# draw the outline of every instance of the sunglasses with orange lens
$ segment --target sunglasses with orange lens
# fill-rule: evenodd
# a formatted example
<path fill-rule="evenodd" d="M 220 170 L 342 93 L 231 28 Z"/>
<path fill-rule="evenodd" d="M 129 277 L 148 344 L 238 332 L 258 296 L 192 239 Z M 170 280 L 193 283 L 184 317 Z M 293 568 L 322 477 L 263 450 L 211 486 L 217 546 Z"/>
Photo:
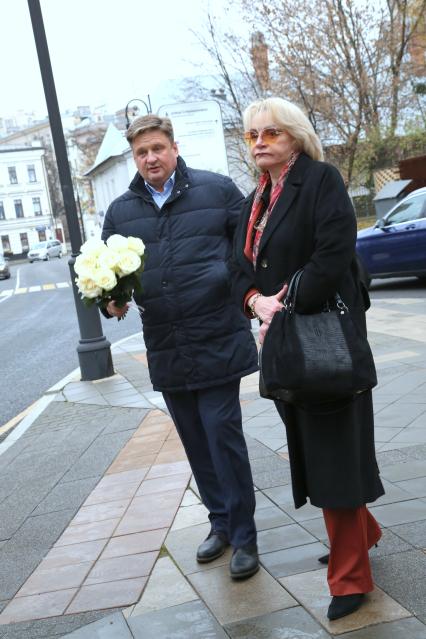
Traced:
<path fill-rule="evenodd" d="M 278 138 L 284 131 L 276 128 L 277 127 L 266 127 L 260 130 L 261 131 L 251 130 L 244 133 L 244 139 L 248 146 L 254 146 L 257 142 L 260 135 L 263 142 L 267 144 L 272 144 L 276 142 Z"/>

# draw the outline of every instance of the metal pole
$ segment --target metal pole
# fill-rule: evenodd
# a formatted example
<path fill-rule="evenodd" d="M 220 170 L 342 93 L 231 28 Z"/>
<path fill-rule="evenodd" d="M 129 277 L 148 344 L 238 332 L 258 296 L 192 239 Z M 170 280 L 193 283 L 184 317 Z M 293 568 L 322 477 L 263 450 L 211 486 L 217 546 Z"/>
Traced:
<path fill-rule="evenodd" d="M 94 306 L 88 308 L 83 304 L 75 284 L 75 277 L 74 264 L 82 243 L 72 182 L 65 141 L 47 43 L 42 14 L 39 0 L 28 0 L 29 9 L 44 89 L 50 124 L 67 220 L 70 235 L 72 254 L 69 264 L 76 309 L 81 339 L 77 348 L 82 380 L 90 380 L 104 378 L 114 374 L 109 341 L 103 336 L 99 310 Z"/>

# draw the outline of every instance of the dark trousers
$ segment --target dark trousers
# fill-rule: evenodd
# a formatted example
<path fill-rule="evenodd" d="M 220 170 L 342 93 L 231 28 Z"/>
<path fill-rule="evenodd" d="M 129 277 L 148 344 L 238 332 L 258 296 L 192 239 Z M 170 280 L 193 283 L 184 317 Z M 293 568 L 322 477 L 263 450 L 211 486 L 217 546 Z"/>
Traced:
<path fill-rule="evenodd" d="M 193 391 L 162 393 L 185 450 L 203 502 L 209 512 L 212 530 L 223 533 L 235 549 L 239 547 L 256 542 L 256 530 L 254 521 L 255 501 L 252 476 L 246 444 L 242 429 L 242 420 L 239 399 L 239 380 L 227 384 Z"/>

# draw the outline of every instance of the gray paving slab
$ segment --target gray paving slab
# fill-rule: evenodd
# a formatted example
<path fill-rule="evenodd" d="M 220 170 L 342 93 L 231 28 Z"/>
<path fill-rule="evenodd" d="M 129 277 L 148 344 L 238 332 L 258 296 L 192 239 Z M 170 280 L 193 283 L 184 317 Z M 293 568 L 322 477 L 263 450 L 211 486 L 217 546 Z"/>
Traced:
<path fill-rule="evenodd" d="M 413 546 L 421 548 L 426 548 L 426 520 L 403 524 L 391 527 L 390 530 L 397 536 Z"/>
<path fill-rule="evenodd" d="M 418 478 L 406 480 L 399 482 L 397 482 L 393 485 L 408 493 L 412 496 L 420 498 L 426 497 L 426 477 L 421 477 Z"/>
<path fill-rule="evenodd" d="M 426 623 L 426 554 L 419 550 L 412 550 L 405 552 L 376 558 L 372 554 L 371 562 L 375 583 L 408 610 L 417 616 Z"/>
<path fill-rule="evenodd" d="M 307 572 L 311 570 L 317 570 L 323 567 L 318 561 L 318 557 L 327 553 L 328 549 L 325 545 L 319 542 L 296 546 L 289 548 L 260 555 L 261 562 L 268 571 L 276 578 Z"/>
<path fill-rule="evenodd" d="M 266 446 L 255 439 L 249 435 L 245 436 L 250 460 L 260 459 L 261 458 L 270 457 L 274 455 L 274 452 Z"/>
<path fill-rule="evenodd" d="M 288 525 L 258 532 L 258 543 L 259 553 L 262 554 L 293 547 L 316 542 L 316 538 L 309 533 L 307 531 L 297 524 L 290 524 Z"/>
<path fill-rule="evenodd" d="M 286 525 L 287 524 L 293 523 L 293 520 L 276 505 L 271 505 L 271 506 L 259 509 L 255 514 L 255 519 L 257 530 L 260 531 L 274 528 Z"/>
<path fill-rule="evenodd" d="M 379 523 L 386 526 L 390 526 L 422 520 L 426 520 L 426 502 L 418 499 L 411 499 L 411 500 L 379 506 L 373 506 L 370 510 Z"/>
<path fill-rule="evenodd" d="M 408 550 L 412 550 L 412 545 L 392 531 L 392 529 L 382 528 L 382 536 L 377 546 L 370 549 L 370 556 L 375 558 L 397 553 L 404 552 Z"/>
<path fill-rule="evenodd" d="M 93 477 L 104 474 L 107 469 L 119 452 L 131 437 L 133 431 L 129 430 L 119 431 L 119 432 L 100 435 L 86 451 L 82 455 L 76 464 L 68 471 L 64 477 L 64 481 L 73 481 L 90 477 Z"/>
<path fill-rule="evenodd" d="M 102 477 L 102 475 L 78 480 L 58 483 L 49 493 L 41 503 L 37 507 L 34 511 L 34 515 L 40 515 L 46 513 L 64 509 L 74 509 L 76 512 Z"/>
<path fill-rule="evenodd" d="M 236 623 L 226 625 L 225 630 L 232 639 L 326 639 L 331 636 L 301 607 L 298 607 L 282 610 Z"/>
<path fill-rule="evenodd" d="M 422 622 L 415 618 L 407 618 L 391 622 L 375 625 L 341 635 L 336 635 L 334 639 L 425 639 L 426 635 L 426 627 Z"/>
<path fill-rule="evenodd" d="M 426 460 L 421 460 L 413 461 L 409 459 L 405 462 L 392 465 L 382 468 L 381 475 L 388 480 L 394 482 L 417 478 L 418 477 L 426 477 Z"/>
<path fill-rule="evenodd" d="M 128 624 L 135 639 L 229 639 L 227 635 L 204 604 L 200 601 L 194 601 L 136 617 L 128 618 Z"/>
<path fill-rule="evenodd" d="M 64 616 L 27 622 L 21 622 L 5 626 L 1 626 L 5 631 L 4 636 L 0 635 L 1 639 L 48 639 L 62 637 L 67 635 L 74 630 L 87 625 L 111 613 L 110 609 L 105 611 L 97 611 Z"/>
<path fill-rule="evenodd" d="M 289 463 L 275 455 L 274 457 L 270 457 L 255 459 L 251 463 L 254 485 L 261 489 L 269 488 L 281 485 L 287 484 L 291 481 L 290 468 Z"/>
<path fill-rule="evenodd" d="M 104 427 L 103 434 L 118 432 L 122 430 L 136 430 L 149 411 L 146 409 L 135 409 L 129 408 L 123 413 L 107 423 Z"/>
<path fill-rule="evenodd" d="M 96 621 L 64 636 L 74 639 L 133 639 L 133 635 L 130 631 L 123 614 L 120 612 L 106 616 L 100 620 Z"/>

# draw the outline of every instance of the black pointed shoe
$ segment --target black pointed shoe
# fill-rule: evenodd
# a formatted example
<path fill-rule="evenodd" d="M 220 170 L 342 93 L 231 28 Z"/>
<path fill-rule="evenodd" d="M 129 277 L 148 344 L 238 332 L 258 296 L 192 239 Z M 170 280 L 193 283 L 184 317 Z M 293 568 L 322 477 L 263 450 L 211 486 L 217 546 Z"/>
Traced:
<path fill-rule="evenodd" d="M 218 558 L 223 555 L 229 545 L 229 543 L 224 534 L 217 532 L 211 532 L 206 539 L 202 542 L 198 548 L 196 558 L 198 563 L 208 563 Z"/>
<path fill-rule="evenodd" d="M 327 616 L 329 620 L 336 620 L 352 613 L 359 609 L 364 600 L 364 593 L 356 593 L 358 594 L 353 594 L 337 596 L 333 596 L 332 600 L 328 609 Z"/>
<path fill-rule="evenodd" d="M 318 558 L 318 562 L 319 562 L 326 565 L 329 563 L 329 553 L 327 554 L 322 556 Z M 374 546 L 375 547 L 377 548 L 378 547 L 378 543 L 375 543 Z"/>
<path fill-rule="evenodd" d="M 235 580 L 248 578 L 255 574 L 259 569 L 259 564 L 258 553 L 256 544 L 250 544 L 234 550 L 230 564 L 230 576 Z"/>

